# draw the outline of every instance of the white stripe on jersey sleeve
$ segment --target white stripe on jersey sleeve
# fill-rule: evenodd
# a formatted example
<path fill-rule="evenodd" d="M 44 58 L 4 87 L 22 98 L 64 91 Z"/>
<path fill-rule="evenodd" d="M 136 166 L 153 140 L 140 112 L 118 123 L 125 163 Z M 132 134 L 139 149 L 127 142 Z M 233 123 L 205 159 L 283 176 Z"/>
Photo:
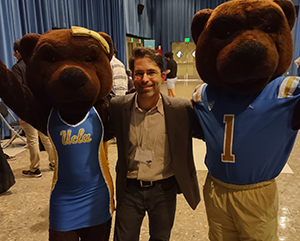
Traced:
<path fill-rule="evenodd" d="M 202 98 L 201 99 L 202 95 L 202 90 L 205 85 L 207 85 L 206 83 L 204 84 L 200 84 L 196 87 L 194 92 L 192 96 L 192 98 L 195 103 L 200 102 L 201 102 Z"/>
<path fill-rule="evenodd" d="M 280 86 L 278 94 L 278 98 L 281 98 L 292 97 L 294 92 L 298 86 L 299 85 L 300 77 L 292 76 L 288 76 L 290 77 L 286 77 L 282 82 Z"/>

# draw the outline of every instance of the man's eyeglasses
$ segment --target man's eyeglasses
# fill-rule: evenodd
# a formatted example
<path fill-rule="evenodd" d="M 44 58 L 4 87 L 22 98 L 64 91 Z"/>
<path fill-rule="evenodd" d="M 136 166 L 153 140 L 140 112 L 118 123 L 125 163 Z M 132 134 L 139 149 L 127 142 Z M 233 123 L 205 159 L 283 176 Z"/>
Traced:
<path fill-rule="evenodd" d="M 135 80 L 139 80 L 143 78 L 145 73 L 148 77 L 150 79 L 154 78 L 158 73 L 157 71 L 153 70 L 148 70 L 147 72 L 139 71 L 134 72 L 134 78 Z"/>

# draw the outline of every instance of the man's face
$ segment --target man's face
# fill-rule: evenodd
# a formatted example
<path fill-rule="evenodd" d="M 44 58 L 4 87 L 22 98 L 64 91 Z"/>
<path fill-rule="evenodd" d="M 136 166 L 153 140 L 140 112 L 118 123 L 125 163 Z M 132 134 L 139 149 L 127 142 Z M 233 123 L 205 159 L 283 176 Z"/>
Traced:
<path fill-rule="evenodd" d="M 136 91 L 137 90 L 138 94 L 144 97 L 152 97 L 156 95 L 159 95 L 160 91 L 160 85 L 164 82 L 165 78 L 165 73 L 161 73 L 160 69 L 155 62 L 146 57 L 142 58 L 136 59 L 134 65 L 133 80 Z"/>
<path fill-rule="evenodd" d="M 21 54 L 16 50 L 14 53 L 15 54 L 13 54 L 17 61 L 21 58 Z"/>

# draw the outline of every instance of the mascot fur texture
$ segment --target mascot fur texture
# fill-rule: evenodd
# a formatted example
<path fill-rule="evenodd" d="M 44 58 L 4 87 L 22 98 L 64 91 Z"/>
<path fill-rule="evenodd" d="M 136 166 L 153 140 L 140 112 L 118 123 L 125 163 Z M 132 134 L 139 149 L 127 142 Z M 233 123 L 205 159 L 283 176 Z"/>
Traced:
<path fill-rule="evenodd" d="M 204 188 L 204 197 L 210 230 L 209 234 L 210 240 L 228 240 L 232 241 L 245 240 L 251 240 L 278 241 L 277 230 L 278 194 L 275 180 L 285 165 L 293 146 L 299 127 L 299 110 L 300 86 L 298 77 L 286 77 L 282 76 L 290 65 L 293 55 L 293 42 L 291 32 L 296 18 L 295 9 L 291 1 L 287 0 L 233 0 L 219 5 L 215 10 L 207 9 L 201 10 L 194 16 L 191 26 L 192 36 L 196 46 L 196 66 L 199 74 L 205 84 L 197 87 L 193 95 L 194 106 L 204 131 L 207 148 L 206 163 L 209 172 Z"/>
<path fill-rule="evenodd" d="M 109 64 L 113 54 L 113 45 L 110 37 L 106 34 L 75 27 L 71 29 L 53 30 L 42 35 L 36 34 L 27 34 L 20 41 L 21 54 L 26 65 L 28 87 L 19 83 L 12 72 L 0 61 L 0 96 L 9 107 L 21 118 L 50 137 L 54 145 L 57 158 L 54 173 L 53 185 L 50 202 L 50 241 L 59 239 L 60 232 L 72 231 L 85 240 L 81 233 L 88 237 L 89 233 L 89 228 L 93 227 L 93 232 L 99 237 L 95 228 L 109 222 L 108 232 L 110 228 L 111 215 L 114 209 L 113 198 L 113 186 L 103 148 L 103 124 L 106 120 L 106 97 L 110 92 L 112 84 L 112 72 Z M 68 236 L 60 237 L 68 241 Z M 83 232 L 76 232 L 85 228 Z M 102 236 L 109 236 L 109 233 Z"/>

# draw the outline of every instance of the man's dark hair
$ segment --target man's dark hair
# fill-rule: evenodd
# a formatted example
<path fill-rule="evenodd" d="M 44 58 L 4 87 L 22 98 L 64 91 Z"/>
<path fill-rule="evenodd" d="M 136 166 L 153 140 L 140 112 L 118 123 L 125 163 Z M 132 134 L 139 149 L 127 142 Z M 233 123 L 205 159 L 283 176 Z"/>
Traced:
<path fill-rule="evenodd" d="M 114 53 L 116 58 L 118 57 L 118 53 L 117 49 L 114 49 Z"/>
<path fill-rule="evenodd" d="M 20 51 L 20 40 L 17 40 L 19 41 L 14 42 L 14 52 L 18 51 L 19 53 Z"/>
<path fill-rule="evenodd" d="M 165 52 L 165 57 L 168 58 L 173 59 L 173 53 L 171 52 L 167 52 L 166 54 Z"/>
<path fill-rule="evenodd" d="M 163 62 L 162 57 L 159 53 L 152 48 L 150 47 L 138 47 L 134 49 L 132 53 L 132 56 L 129 61 L 129 67 L 132 72 L 134 72 L 134 64 L 136 59 L 145 58 L 147 58 L 156 63 L 159 68 L 160 68 L 162 74 L 163 72 L 164 66 Z"/>

